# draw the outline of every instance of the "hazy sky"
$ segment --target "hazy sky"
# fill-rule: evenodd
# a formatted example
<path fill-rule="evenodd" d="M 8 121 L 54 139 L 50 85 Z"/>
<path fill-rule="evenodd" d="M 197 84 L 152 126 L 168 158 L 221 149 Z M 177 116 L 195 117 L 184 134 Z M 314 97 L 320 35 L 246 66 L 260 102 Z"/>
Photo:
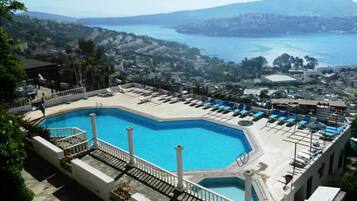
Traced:
<path fill-rule="evenodd" d="M 72 17 L 96 17 L 119 16 L 127 16 L 148 14 L 170 12 L 175 11 L 196 9 L 201 8 L 205 8 L 228 4 L 242 2 L 253 1 L 251 0 L 18 0 L 24 3 L 30 11 L 38 11 L 69 16 Z"/>

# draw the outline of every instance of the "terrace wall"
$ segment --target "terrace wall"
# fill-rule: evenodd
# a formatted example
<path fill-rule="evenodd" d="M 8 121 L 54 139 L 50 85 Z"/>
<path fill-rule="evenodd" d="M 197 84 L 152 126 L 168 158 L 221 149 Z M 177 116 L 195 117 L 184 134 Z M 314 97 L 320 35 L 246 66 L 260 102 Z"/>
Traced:
<path fill-rule="evenodd" d="M 39 136 L 35 136 L 37 137 L 33 137 L 32 141 L 33 147 L 34 152 L 36 153 L 49 162 L 53 165 L 58 168 L 60 168 L 60 160 L 64 158 L 64 151 L 51 143 L 43 138 Z"/>
<path fill-rule="evenodd" d="M 72 165 L 72 177 L 79 183 L 96 194 L 101 198 L 105 200 L 110 200 L 110 195 L 111 191 L 114 187 L 114 179 L 113 179 L 105 174 L 79 159 L 74 159 L 71 161 Z"/>

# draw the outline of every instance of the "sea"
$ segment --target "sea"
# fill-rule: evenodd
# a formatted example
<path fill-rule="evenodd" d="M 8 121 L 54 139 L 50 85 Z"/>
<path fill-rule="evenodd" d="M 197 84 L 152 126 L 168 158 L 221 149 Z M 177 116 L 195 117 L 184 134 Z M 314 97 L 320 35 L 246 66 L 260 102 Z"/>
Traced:
<path fill-rule="evenodd" d="M 231 37 L 209 36 L 198 35 L 178 33 L 173 28 L 154 25 L 97 25 L 95 26 L 111 30 L 149 36 L 158 39 L 177 42 L 185 44 L 191 47 L 199 48 L 204 55 L 215 56 L 227 61 L 239 62 L 245 58 L 249 58 L 259 56 L 263 56 L 271 63 L 275 58 L 284 53 L 287 53 L 293 56 L 303 57 L 308 55 L 318 59 L 320 67 L 335 66 L 340 66 L 357 64 L 357 34 L 335 33 L 294 34 L 288 34 L 275 36 L 245 37 Z"/>

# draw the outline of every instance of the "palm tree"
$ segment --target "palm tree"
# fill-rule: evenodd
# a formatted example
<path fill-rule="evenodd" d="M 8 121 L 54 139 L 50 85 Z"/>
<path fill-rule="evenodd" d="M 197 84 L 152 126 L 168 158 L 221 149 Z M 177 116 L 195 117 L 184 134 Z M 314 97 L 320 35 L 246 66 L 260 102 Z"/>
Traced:
<path fill-rule="evenodd" d="M 114 69 L 113 65 L 108 62 L 108 59 L 105 54 L 105 50 L 103 46 L 96 46 L 93 40 L 79 40 L 78 45 L 77 54 L 81 61 L 80 73 L 80 77 L 84 77 L 88 88 L 91 90 L 107 87 L 109 86 L 109 79 L 110 75 L 114 73 Z"/>

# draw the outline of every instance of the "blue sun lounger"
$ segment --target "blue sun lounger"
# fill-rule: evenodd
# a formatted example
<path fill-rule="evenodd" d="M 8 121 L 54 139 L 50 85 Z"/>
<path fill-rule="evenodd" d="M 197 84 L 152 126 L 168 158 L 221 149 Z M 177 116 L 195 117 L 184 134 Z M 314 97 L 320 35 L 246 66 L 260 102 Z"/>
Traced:
<path fill-rule="evenodd" d="M 227 103 L 229 104 L 222 109 L 224 112 L 224 113 L 228 113 L 232 108 L 233 107 L 233 103 Z"/>
<path fill-rule="evenodd" d="M 213 101 L 215 100 L 207 100 L 209 101 L 205 101 L 203 105 L 204 108 L 207 108 L 212 107 L 215 102 Z"/>
<path fill-rule="evenodd" d="M 265 113 L 261 111 L 259 111 L 253 114 L 253 120 L 258 120 L 263 117 Z"/>
<path fill-rule="evenodd" d="M 310 119 L 310 117 L 306 115 L 303 120 L 299 121 L 299 123 L 298 123 L 300 127 L 304 127 L 309 123 Z"/>
<path fill-rule="evenodd" d="M 284 112 L 282 115 L 282 116 L 279 117 L 278 120 L 279 123 L 285 123 L 285 122 L 287 119 L 289 115 L 289 113 L 288 112 Z"/>
<path fill-rule="evenodd" d="M 220 108 L 219 107 L 223 105 L 224 103 L 225 102 L 221 102 L 217 103 L 212 106 L 212 110 L 216 110 Z"/>
<path fill-rule="evenodd" d="M 347 127 L 345 126 L 347 125 L 343 125 L 339 127 L 327 126 L 326 125 L 325 129 L 332 130 L 342 130 Z"/>
<path fill-rule="evenodd" d="M 273 121 L 277 120 L 277 119 L 279 116 L 279 111 L 277 110 L 273 110 L 271 114 L 268 118 L 269 121 Z"/>
<path fill-rule="evenodd" d="M 227 107 L 229 103 L 226 101 L 224 101 L 219 107 L 218 105 L 218 110 L 222 110 L 226 107 Z"/>
<path fill-rule="evenodd" d="M 241 112 L 240 110 L 240 115 L 243 116 L 249 115 L 247 114 L 250 112 L 251 108 L 251 106 L 245 106 L 245 107 Z"/>
<path fill-rule="evenodd" d="M 242 111 L 244 107 L 244 105 L 240 104 L 238 107 L 238 108 L 233 111 L 235 113 L 232 115 L 236 115 L 235 116 L 239 114 L 241 110 Z"/>
<path fill-rule="evenodd" d="M 344 130 L 345 126 L 336 127 L 326 126 L 324 130 L 327 132 L 335 132 L 340 133 Z"/>
<path fill-rule="evenodd" d="M 297 114 L 296 116 L 295 114 L 291 116 L 287 121 L 287 125 L 294 125 L 297 121 Z"/>
<path fill-rule="evenodd" d="M 334 137 L 340 134 L 341 132 L 342 131 L 337 131 L 329 130 L 323 129 L 325 130 L 321 130 L 320 133 L 321 134 L 326 137 Z"/>

